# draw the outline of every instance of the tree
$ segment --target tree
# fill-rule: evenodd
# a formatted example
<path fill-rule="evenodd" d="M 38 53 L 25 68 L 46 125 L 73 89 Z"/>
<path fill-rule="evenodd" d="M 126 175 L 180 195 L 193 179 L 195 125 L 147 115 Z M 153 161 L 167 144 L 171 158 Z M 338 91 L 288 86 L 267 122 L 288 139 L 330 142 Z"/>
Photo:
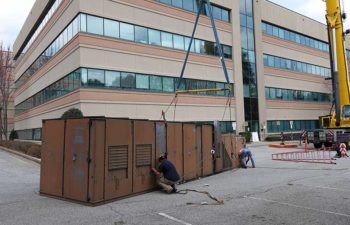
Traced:
<path fill-rule="evenodd" d="M 61 119 L 77 118 L 82 118 L 83 116 L 83 114 L 80 109 L 74 108 L 72 108 L 63 113 L 63 116 L 62 114 Z"/>
<path fill-rule="evenodd" d="M 11 54 L 9 46 L 6 51 L 1 42 L 0 43 L 0 124 L 0 138 L 2 141 L 3 135 L 7 141 L 8 137 L 8 110 L 9 102 L 12 97 L 12 95 L 14 90 L 13 73 L 14 65 L 12 57 L 12 52 Z"/>

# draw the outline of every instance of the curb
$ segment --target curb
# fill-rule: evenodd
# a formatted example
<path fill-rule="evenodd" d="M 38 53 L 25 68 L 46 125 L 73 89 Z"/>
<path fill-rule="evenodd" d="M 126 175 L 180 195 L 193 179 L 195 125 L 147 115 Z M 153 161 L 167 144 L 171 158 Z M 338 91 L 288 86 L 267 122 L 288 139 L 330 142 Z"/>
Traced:
<path fill-rule="evenodd" d="M 41 159 L 36 158 L 25 154 L 11 149 L 6 148 L 2 146 L 0 146 L 0 150 L 2 150 L 6 152 L 8 152 L 27 159 L 39 164 L 41 164 Z"/>

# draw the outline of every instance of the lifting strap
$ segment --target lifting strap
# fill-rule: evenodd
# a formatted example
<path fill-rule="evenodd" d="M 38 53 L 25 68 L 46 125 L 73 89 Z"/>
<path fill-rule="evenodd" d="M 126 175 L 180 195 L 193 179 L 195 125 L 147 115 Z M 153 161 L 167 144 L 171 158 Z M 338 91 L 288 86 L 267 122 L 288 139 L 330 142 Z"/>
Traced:
<path fill-rule="evenodd" d="M 217 199 L 217 198 L 212 196 L 209 192 L 205 191 L 201 191 L 193 189 L 186 189 L 182 190 L 179 190 L 175 193 L 179 194 L 183 194 L 184 195 L 188 193 L 189 192 L 194 192 L 204 194 L 206 195 L 211 199 L 215 201 L 211 203 L 205 202 L 188 202 L 185 204 L 190 205 L 223 205 L 224 203 L 224 201 L 222 200 Z"/>

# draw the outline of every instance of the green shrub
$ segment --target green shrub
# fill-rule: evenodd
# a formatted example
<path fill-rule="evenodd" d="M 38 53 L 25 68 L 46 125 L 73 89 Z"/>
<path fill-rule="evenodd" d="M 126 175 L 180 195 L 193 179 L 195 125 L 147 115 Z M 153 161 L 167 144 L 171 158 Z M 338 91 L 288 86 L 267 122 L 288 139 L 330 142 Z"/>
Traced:
<path fill-rule="evenodd" d="M 252 136 L 251 132 L 241 132 L 238 134 L 244 137 L 245 137 L 246 143 L 250 143 L 251 141 Z"/>
<path fill-rule="evenodd" d="M 18 139 L 18 135 L 16 131 L 13 129 L 12 129 L 10 134 L 9 139 L 12 140 Z"/>
<path fill-rule="evenodd" d="M 63 113 L 63 116 L 62 114 L 61 119 L 65 119 L 78 118 L 82 118 L 83 116 L 83 114 L 80 109 L 74 108 L 72 108 Z"/>
<path fill-rule="evenodd" d="M 21 152 L 25 154 L 27 154 L 34 157 L 41 158 L 41 145 L 29 142 L 11 141 L 0 141 L 0 146 Z"/>

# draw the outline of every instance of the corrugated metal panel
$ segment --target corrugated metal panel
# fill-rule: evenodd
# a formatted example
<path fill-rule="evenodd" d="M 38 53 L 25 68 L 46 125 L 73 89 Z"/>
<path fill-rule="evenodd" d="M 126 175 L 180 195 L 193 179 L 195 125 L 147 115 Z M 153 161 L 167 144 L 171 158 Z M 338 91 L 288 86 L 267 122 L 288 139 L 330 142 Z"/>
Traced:
<path fill-rule="evenodd" d="M 45 121 L 42 128 L 43 132 L 42 148 L 41 159 L 40 192 L 46 194 L 62 197 L 63 193 L 63 162 L 64 146 L 65 120 L 52 120 L 50 121 Z"/>
<path fill-rule="evenodd" d="M 156 166 L 155 165 L 155 123 L 150 121 L 134 121 L 133 131 L 134 135 L 134 147 L 133 176 L 133 192 L 136 193 L 149 190 L 155 187 L 155 176 L 151 172 L 151 168 Z"/>
<path fill-rule="evenodd" d="M 168 123 L 167 126 L 167 152 L 168 158 L 175 166 L 180 177 L 183 178 L 183 149 L 183 141 L 182 136 L 183 138 L 182 131 L 182 123 Z"/>
<path fill-rule="evenodd" d="M 67 120 L 66 124 L 65 145 L 64 177 L 64 197 L 67 198 L 82 201 L 84 202 L 89 201 L 88 196 L 88 184 L 89 170 L 88 166 L 89 158 L 89 119 L 76 119 L 72 120 Z"/>
<path fill-rule="evenodd" d="M 202 128 L 202 144 L 203 164 L 203 176 L 205 176 L 213 174 L 214 170 L 213 165 L 213 161 L 211 153 L 211 150 L 213 146 L 213 139 L 212 141 L 213 133 L 213 127 L 210 125 L 203 125 Z"/>
<path fill-rule="evenodd" d="M 91 123 L 92 123 L 90 131 L 90 158 L 91 160 L 89 168 L 90 172 L 89 181 L 89 194 L 90 202 L 96 203 L 104 200 L 104 181 L 105 147 L 105 120 L 92 120 Z"/>
<path fill-rule="evenodd" d="M 197 169 L 197 177 L 199 177 L 203 176 L 203 165 L 202 148 L 202 128 L 201 126 L 197 126 L 196 129 L 196 153 L 197 157 L 196 161 Z"/>
<path fill-rule="evenodd" d="M 193 124 L 183 124 L 183 131 L 184 151 L 184 180 L 190 180 L 196 178 L 197 174 L 197 162 L 196 141 L 196 126 Z"/>

